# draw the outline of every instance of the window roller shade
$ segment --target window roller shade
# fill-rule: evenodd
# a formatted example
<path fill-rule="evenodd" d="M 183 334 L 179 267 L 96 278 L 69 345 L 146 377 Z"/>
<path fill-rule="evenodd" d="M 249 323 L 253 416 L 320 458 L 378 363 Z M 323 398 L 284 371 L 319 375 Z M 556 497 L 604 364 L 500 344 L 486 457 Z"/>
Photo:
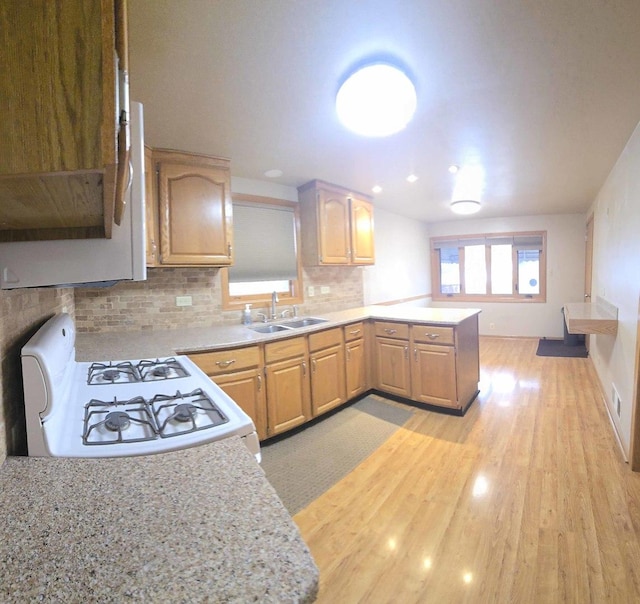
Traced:
<path fill-rule="evenodd" d="M 297 279 L 297 271 L 294 212 L 285 207 L 249 205 L 234 202 L 233 210 L 235 259 L 233 266 L 229 268 L 229 282 L 285 280 Z"/>

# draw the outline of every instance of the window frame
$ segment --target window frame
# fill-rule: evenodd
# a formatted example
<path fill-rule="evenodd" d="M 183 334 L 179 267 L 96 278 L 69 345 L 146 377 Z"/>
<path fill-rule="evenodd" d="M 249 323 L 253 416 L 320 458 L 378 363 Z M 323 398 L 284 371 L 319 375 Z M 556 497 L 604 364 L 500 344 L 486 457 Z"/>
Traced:
<path fill-rule="evenodd" d="M 499 302 L 534 303 L 546 303 L 546 291 L 547 269 L 546 265 L 547 245 L 547 231 L 513 231 L 511 232 L 485 233 L 466 235 L 439 236 L 430 238 L 431 270 L 432 300 L 437 301 Z M 491 292 L 491 246 L 490 239 L 510 238 L 511 237 L 542 237 L 542 242 L 539 260 L 539 270 L 540 292 L 536 294 L 518 294 L 518 274 L 517 249 L 512 249 L 512 280 L 513 294 L 469 294 L 465 292 L 464 264 L 465 258 L 465 247 L 459 247 L 460 293 L 441 293 L 440 264 L 440 257 L 439 248 L 448 242 L 455 242 L 459 240 L 485 240 L 485 262 L 487 277 L 487 292 Z"/>
<path fill-rule="evenodd" d="M 293 201 L 261 196 L 245 194 L 232 194 L 232 201 L 254 204 L 261 204 L 291 208 L 293 212 L 295 227 L 296 266 L 297 278 L 290 280 L 289 293 L 279 292 L 279 303 L 286 305 L 300 304 L 304 303 L 303 294 L 302 265 L 300 247 L 300 216 L 299 203 Z M 235 310 L 242 309 L 248 303 L 257 308 L 268 307 L 271 303 L 271 292 L 251 295 L 230 295 L 229 290 L 229 271 L 227 267 L 222 267 L 220 271 L 222 296 L 222 310 Z"/>

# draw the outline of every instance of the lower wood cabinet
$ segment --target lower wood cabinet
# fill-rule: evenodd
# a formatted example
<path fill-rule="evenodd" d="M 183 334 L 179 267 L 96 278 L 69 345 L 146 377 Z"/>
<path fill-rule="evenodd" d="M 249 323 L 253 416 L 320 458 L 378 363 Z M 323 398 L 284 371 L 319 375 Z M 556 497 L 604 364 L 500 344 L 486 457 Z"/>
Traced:
<path fill-rule="evenodd" d="M 409 341 L 376 337 L 375 346 L 376 388 L 382 391 L 391 393 L 402 397 L 411 398 L 411 387 L 409 353 Z"/>
<path fill-rule="evenodd" d="M 267 404 L 267 435 L 272 436 L 291 429 L 308 421 L 312 418 L 310 399 L 308 362 L 306 341 L 304 337 L 299 337 L 265 344 L 265 365 Z"/>
<path fill-rule="evenodd" d="M 413 363 L 411 369 L 411 398 L 416 401 L 436 405 L 454 408 L 458 407 L 456 384 L 455 350 L 453 346 L 444 346 L 415 343 L 413 347 Z"/>
<path fill-rule="evenodd" d="M 313 417 L 322 414 L 346 402 L 345 352 L 341 328 L 333 328 L 309 336 L 311 379 L 311 396 Z"/>
<path fill-rule="evenodd" d="M 345 344 L 346 385 L 346 396 L 347 400 L 353 399 L 363 393 L 367 390 L 366 375 L 366 353 L 365 342 L 363 338 L 360 338 Z"/>

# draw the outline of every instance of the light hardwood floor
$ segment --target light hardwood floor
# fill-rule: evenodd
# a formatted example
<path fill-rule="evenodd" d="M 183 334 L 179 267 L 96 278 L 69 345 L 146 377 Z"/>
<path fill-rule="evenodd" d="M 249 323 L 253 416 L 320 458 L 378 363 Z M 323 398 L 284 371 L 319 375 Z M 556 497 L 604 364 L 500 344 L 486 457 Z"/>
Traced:
<path fill-rule="evenodd" d="M 382 447 L 334 487 L 294 517 L 321 571 L 319 603 L 472 603 L 640 602 L 640 475 L 630 471 L 615 441 L 591 360 L 536 357 L 537 340 L 481 338 L 481 393 L 463 418 L 418 410 Z"/>

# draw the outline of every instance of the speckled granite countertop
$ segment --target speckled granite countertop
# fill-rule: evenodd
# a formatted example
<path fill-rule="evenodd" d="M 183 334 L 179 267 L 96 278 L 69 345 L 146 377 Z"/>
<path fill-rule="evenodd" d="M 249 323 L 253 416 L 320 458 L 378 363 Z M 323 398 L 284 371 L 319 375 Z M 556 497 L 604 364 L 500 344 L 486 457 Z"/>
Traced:
<path fill-rule="evenodd" d="M 181 603 L 312 602 L 317 594 L 318 570 L 297 529 L 260 468 L 238 438 L 232 438 L 199 447 L 157 455 L 114 459 L 8 458 L 0 468 L 0 504 L 4 510 L 0 533 L 0 599 L 3 603 L 46 602 L 110 602 Z"/>
<path fill-rule="evenodd" d="M 78 333 L 76 339 L 77 359 L 88 361 L 133 359 L 173 355 L 241 346 L 289 337 L 365 319 L 397 320 L 418 323 L 432 323 L 446 325 L 456 325 L 473 316 L 479 314 L 479 309 L 393 307 L 373 305 L 318 315 L 328 321 L 318 325 L 287 331 L 270 334 L 262 334 L 240 324 L 240 313 L 238 313 L 238 324 L 215 324 L 209 327 L 187 328 L 172 330 L 113 332 L 95 334 L 91 333 Z M 282 319 L 283 323 L 291 319 Z"/>

